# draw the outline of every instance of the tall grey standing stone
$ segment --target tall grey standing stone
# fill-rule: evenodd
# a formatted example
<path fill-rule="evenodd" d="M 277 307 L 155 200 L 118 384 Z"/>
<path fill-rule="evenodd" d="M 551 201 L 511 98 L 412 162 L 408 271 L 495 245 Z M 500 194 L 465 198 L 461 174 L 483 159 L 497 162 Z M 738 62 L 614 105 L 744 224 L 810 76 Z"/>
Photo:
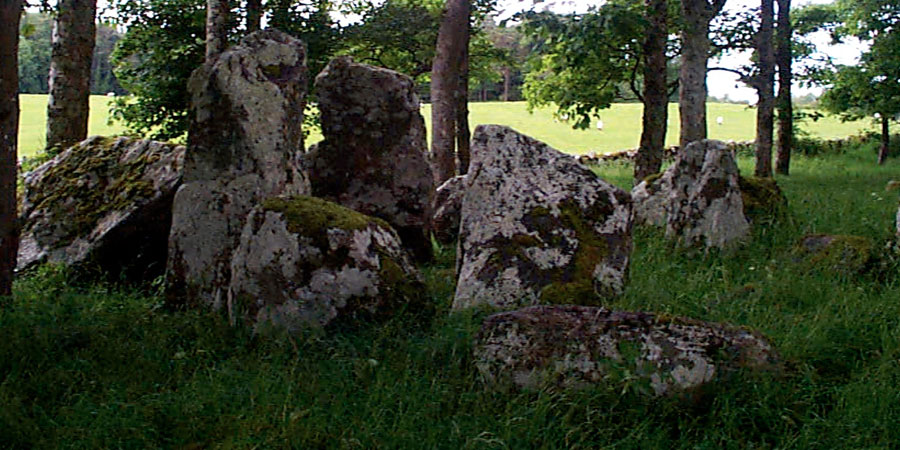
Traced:
<path fill-rule="evenodd" d="M 667 199 L 667 210 L 666 235 L 671 238 L 678 239 L 682 244 L 690 246 L 696 245 L 712 248 L 726 249 L 734 247 L 747 238 L 750 231 L 750 225 L 744 213 L 744 207 L 739 184 L 739 171 L 732 152 L 720 141 L 704 140 L 689 144 L 685 150 L 689 154 L 699 153 L 699 150 L 690 147 L 699 147 L 703 149 L 703 160 L 695 182 L 674 183 Z M 682 172 L 693 171 L 696 166 L 696 160 L 691 157 L 691 168 Z"/>
<path fill-rule="evenodd" d="M 192 97 L 192 120 L 189 132 L 183 184 L 175 196 L 167 269 L 167 296 L 170 302 L 206 305 L 218 308 L 223 305 L 230 281 L 232 252 L 237 245 L 248 213 L 262 199 L 277 195 L 307 194 L 310 187 L 299 162 L 303 148 L 301 124 L 305 102 L 307 75 L 304 44 L 300 41 L 274 29 L 252 33 L 192 74 L 188 87 Z"/>
<path fill-rule="evenodd" d="M 428 159 L 424 121 L 419 111 L 420 107 L 413 80 L 407 76 L 391 70 L 355 63 L 348 57 L 333 59 L 315 79 L 324 140 L 310 150 L 305 159 L 314 196 L 328 199 L 349 208 L 387 221 L 398 233 L 405 247 L 420 261 L 431 259 L 431 245 L 427 231 L 433 190 L 433 177 Z"/>
<path fill-rule="evenodd" d="M 460 231 L 457 256 L 458 282 L 453 305 L 455 309 L 484 305 L 496 308 L 510 309 L 542 303 L 596 304 L 623 291 L 627 275 L 632 244 L 632 215 L 630 195 L 600 179 L 596 174 L 572 158 L 540 142 L 499 125 L 483 125 L 476 128 L 473 140 L 471 163 L 462 203 Z"/>
<path fill-rule="evenodd" d="M 163 273 L 166 261 L 166 247 L 171 219 L 173 197 L 181 183 L 185 148 L 179 145 L 123 137 L 111 138 L 94 136 L 73 146 L 26 175 L 21 218 L 22 228 L 16 268 L 21 271 L 33 265 L 45 262 L 61 264 L 79 269 L 98 268 L 113 276 L 124 275 L 127 280 L 138 281 L 151 280 Z"/>
<path fill-rule="evenodd" d="M 681 203 L 687 201 L 688 193 L 698 177 L 703 165 L 706 152 L 706 145 L 696 145 L 689 145 L 682 151 L 677 154 L 673 163 L 668 169 L 659 176 L 651 176 L 644 180 L 632 189 L 632 197 L 634 204 L 635 223 L 656 225 L 661 227 L 666 225 L 668 206 L 670 202 L 677 202 Z"/>

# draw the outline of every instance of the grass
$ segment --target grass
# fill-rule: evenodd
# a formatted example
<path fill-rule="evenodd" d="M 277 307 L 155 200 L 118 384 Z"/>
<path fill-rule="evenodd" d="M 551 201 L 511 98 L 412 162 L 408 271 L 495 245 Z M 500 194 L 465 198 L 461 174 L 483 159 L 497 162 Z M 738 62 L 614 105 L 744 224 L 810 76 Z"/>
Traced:
<path fill-rule="evenodd" d="M 470 103 L 470 126 L 491 123 L 508 125 L 547 143 L 560 150 L 575 154 L 586 153 L 592 151 L 603 153 L 637 147 L 640 138 L 641 104 L 617 104 L 602 114 L 604 130 L 573 130 L 570 125 L 554 121 L 551 108 L 542 108 L 529 115 L 524 102 Z M 753 140 L 755 131 L 755 110 L 744 105 L 712 103 L 708 106 L 709 134 L 711 138 L 726 140 Z M 21 95 L 20 144 L 19 155 L 29 157 L 33 156 L 45 146 L 46 95 Z M 843 123 L 833 116 L 827 116 L 815 122 L 803 123 L 800 128 L 815 137 L 828 138 L 842 137 L 873 129 L 869 122 L 862 121 Z M 91 96 L 91 115 L 89 119 L 89 135 L 110 135 L 125 132 L 124 126 L 119 123 L 108 125 L 108 98 L 104 96 Z M 676 145 L 678 140 L 678 117 L 676 104 L 670 104 L 667 145 Z M 422 111 L 430 134 L 430 105 L 424 105 Z M 321 140 L 321 135 L 314 133 L 306 144 Z M 721 116 L 724 120 L 721 126 L 715 124 L 715 119 Z"/>
<path fill-rule="evenodd" d="M 452 249 L 440 249 L 437 264 L 424 268 L 428 297 L 438 307 L 435 316 L 407 310 L 386 323 L 324 334 L 312 332 L 295 340 L 251 338 L 245 330 L 230 328 L 219 314 L 194 311 L 166 311 L 153 293 L 101 285 L 70 285 L 64 272 L 52 268 L 18 279 L 14 296 L 0 310 L 0 447 L 25 448 L 590 448 L 891 448 L 900 440 L 900 326 L 900 285 L 895 272 L 886 277 L 850 277 L 800 270 L 790 248 L 805 233 L 857 234 L 879 240 L 891 236 L 898 198 L 882 189 L 900 168 L 898 159 L 876 167 L 873 146 L 838 155 L 794 158 L 791 176 L 777 178 L 790 201 L 791 216 L 779 225 L 756 229 L 752 245 L 731 254 L 695 255 L 673 249 L 657 230 L 637 229 L 629 284 L 624 296 L 608 303 L 613 309 L 648 310 L 750 326 L 768 335 L 789 364 L 783 374 L 740 374 L 690 399 L 649 399 L 618 385 L 578 391 L 496 392 L 483 387 L 470 360 L 471 343 L 481 318 L 478 314 L 448 314 L 454 285 Z M 629 188 L 632 169 L 623 164 L 598 168 L 603 177 Z M 742 171 L 748 173 L 753 161 L 741 158 Z"/>

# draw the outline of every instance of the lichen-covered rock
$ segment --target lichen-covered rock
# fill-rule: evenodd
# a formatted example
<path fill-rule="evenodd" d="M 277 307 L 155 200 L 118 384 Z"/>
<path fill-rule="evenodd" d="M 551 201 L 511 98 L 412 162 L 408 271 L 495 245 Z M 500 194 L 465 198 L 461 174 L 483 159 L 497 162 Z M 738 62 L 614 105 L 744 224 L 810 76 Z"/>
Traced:
<path fill-rule="evenodd" d="M 167 271 L 167 297 L 171 304 L 185 303 L 222 307 L 230 283 L 232 252 L 237 245 L 248 213 L 260 200 L 276 195 L 308 194 L 309 185 L 297 158 L 301 157 L 303 148 L 301 127 L 307 81 L 304 46 L 301 41 L 273 29 L 252 33 L 192 74 L 188 87 L 192 95 L 192 121 L 190 125 L 184 173 L 184 184 L 178 191 L 174 202 Z"/>
<path fill-rule="evenodd" d="M 324 140 L 309 151 L 304 160 L 310 176 L 313 195 L 331 200 L 354 210 L 383 219 L 396 229 L 404 244 L 418 261 L 431 260 L 431 245 L 427 230 L 434 187 L 427 151 L 424 120 L 419 111 L 420 107 L 413 80 L 407 76 L 391 70 L 355 63 L 348 57 L 333 59 L 315 79 Z"/>
<path fill-rule="evenodd" d="M 484 322 L 474 347 L 474 357 L 477 368 L 489 383 L 512 383 L 521 388 L 534 388 L 550 385 L 565 387 L 577 387 L 600 384 L 639 380 L 649 386 L 654 394 L 661 395 L 692 390 L 715 380 L 728 372 L 745 368 L 776 368 L 778 361 L 775 351 L 767 340 L 758 334 L 743 328 L 682 318 L 667 317 L 641 312 L 619 312 L 597 307 L 571 306 L 536 306 L 516 311 L 499 313 L 488 317 Z"/>
<path fill-rule="evenodd" d="M 506 127 L 495 125 L 483 125 L 476 128 L 473 139 L 471 163 L 462 203 L 460 233 L 457 256 L 458 279 L 453 308 L 458 309 L 482 305 L 505 309 L 544 303 L 597 304 L 622 292 L 626 281 L 632 244 L 632 214 L 629 194 L 605 182 L 573 158 Z"/>
<path fill-rule="evenodd" d="M 632 196 L 634 207 L 635 223 L 642 224 L 648 224 L 662 227 L 666 225 L 668 211 L 672 202 L 683 203 L 687 201 L 688 193 L 696 183 L 703 165 L 706 152 L 706 145 L 695 144 L 688 146 L 682 151 L 677 154 L 672 165 L 660 175 L 651 175 L 632 189 Z"/>
<path fill-rule="evenodd" d="M 668 195 L 666 209 L 666 235 L 672 239 L 676 239 L 684 245 L 724 249 L 732 248 L 746 239 L 750 231 L 749 223 L 744 215 L 744 207 L 738 181 L 739 172 L 733 154 L 719 141 L 704 140 L 689 144 L 685 149 L 686 158 L 675 162 L 685 165 L 684 169 L 677 167 L 673 183 Z M 699 171 L 695 172 L 697 159 L 695 155 L 704 154 Z"/>
<path fill-rule="evenodd" d="M 743 206 L 744 214 L 748 221 L 754 224 L 775 222 L 786 214 L 788 205 L 787 199 L 773 178 L 749 176 L 739 176 L 739 183 Z"/>
<path fill-rule="evenodd" d="M 430 228 L 433 235 L 437 241 L 443 244 L 450 244 L 455 242 L 459 235 L 460 215 L 463 196 L 465 192 L 466 175 L 460 175 L 452 178 L 443 183 L 435 192 L 432 210 L 433 211 Z"/>
<path fill-rule="evenodd" d="M 748 231 L 743 223 L 769 223 L 782 217 L 787 212 L 787 200 L 773 178 L 743 177 L 739 175 L 733 158 L 734 146 L 715 141 L 701 141 L 687 146 L 675 159 L 674 164 L 661 174 L 652 175 L 634 187 L 632 191 L 636 223 L 663 227 L 667 226 L 670 209 L 676 209 L 681 215 L 690 214 L 706 216 L 706 225 L 718 224 L 719 230 L 708 228 L 703 231 L 690 226 L 690 236 L 678 235 L 683 229 L 683 224 L 679 222 L 670 236 L 682 239 L 687 243 L 720 242 L 709 246 L 726 247 L 740 241 Z M 737 184 L 741 199 L 744 221 L 737 216 L 735 207 L 734 184 L 734 174 L 737 174 Z M 720 201 L 711 201 L 698 194 L 705 190 L 709 193 L 720 196 Z M 715 209 L 706 212 L 696 209 L 703 204 Z M 701 182 L 706 183 L 706 187 L 698 186 Z"/>
<path fill-rule="evenodd" d="M 228 299 L 228 310 L 232 318 L 253 324 L 255 328 L 270 326 L 294 332 L 303 328 L 324 326 L 334 322 L 383 317 L 420 299 L 422 286 L 415 268 L 408 260 L 397 235 L 385 222 L 318 198 L 300 196 L 268 198 L 251 212 L 232 262 L 232 279 Z"/>
<path fill-rule="evenodd" d="M 839 235 L 816 234 L 804 236 L 796 245 L 794 250 L 799 259 L 808 269 L 823 270 L 844 275 L 857 275 L 866 271 L 875 259 L 875 245 L 871 239 L 859 236 Z"/>
<path fill-rule="evenodd" d="M 21 218 L 22 226 L 17 266 L 21 270 L 40 262 L 58 263 L 78 267 L 91 264 L 113 275 L 123 274 L 134 281 L 152 279 L 164 271 L 166 255 L 165 250 L 169 232 L 173 197 L 181 182 L 184 153 L 184 146 L 123 137 L 113 138 L 94 136 L 70 148 L 26 175 Z"/>

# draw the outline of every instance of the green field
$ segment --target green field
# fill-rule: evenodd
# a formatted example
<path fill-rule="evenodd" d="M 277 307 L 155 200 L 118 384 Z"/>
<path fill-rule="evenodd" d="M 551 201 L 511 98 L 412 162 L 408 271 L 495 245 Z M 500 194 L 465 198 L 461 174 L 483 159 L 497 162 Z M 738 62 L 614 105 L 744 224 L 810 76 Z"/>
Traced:
<path fill-rule="evenodd" d="M 641 104 L 618 104 L 603 113 L 604 130 L 574 130 L 567 124 L 554 121 L 551 108 L 540 109 L 531 114 L 527 113 L 525 102 L 470 103 L 470 123 L 473 127 L 479 124 L 493 123 L 507 125 L 543 141 L 556 148 L 570 153 L 609 152 L 636 147 L 639 141 L 641 124 Z M 744 105 L 728 104 L 709 104 L 710 138 L 726 140 L 752 140 L 755 133 L 755 110 Z M 20 145 L 19 156 L 32 156 L 45 145 L 46 95 L 21 95 Z M 815 122 L 803 123 L 800 128 L 815 136 L 825 138 L 837 138 L 855 134 L 864 129 L 873 129 L 870 123 L 865 121 L 842 123 L 836 118 L 830 116 Z M 109 99 L 104 96 L 92 96 L 89 135 L 107 135 L 124 132 L 123 124 L 107 125 Z M 670 146 L 678 143 L 678 127 L 677 104 L 670 104 L 670 115 L 667 142 Z M 422 112 L 426 119 L 426 125 L 430 127 L 430 105 L 424 105 Z M 723 126 L 716 125 L 715 119 L 720 116 L 724 118 Z M 321 138 L 313 134 L 310 144 Z"/>

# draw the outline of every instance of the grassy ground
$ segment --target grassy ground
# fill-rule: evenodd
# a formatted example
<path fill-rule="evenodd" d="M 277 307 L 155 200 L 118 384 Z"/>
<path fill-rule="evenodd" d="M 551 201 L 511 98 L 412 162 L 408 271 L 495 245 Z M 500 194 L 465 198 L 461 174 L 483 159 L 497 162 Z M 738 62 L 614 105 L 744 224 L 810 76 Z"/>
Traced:
<path fill-rule="evenodd" d="M 494 103 L 471 103 L 470 123 L 473 128 L 478 124 L 494 123 L 508 125 L 547 143 L 556 148 L 570 153 L 607 152 L 636 147 L 640 138 L 641 104 L 617 104 L 603 114 L 604 130 L 574 130 L 567 124 L 554 121 L 551 109 L 538 109 L 533 115 L 527 112 L 524 102 Z M 726 104 L 709 104 L 710 138 L 728 140 L 750 140 L 754 138 L 755 128 L 755 110 L 742 105 Z M 20 145 L 19 156 L 32 156 L 45 145 L 46 95 L 21 95 Z M 873 129 L 868 122 L 842 123 L 834 117 L 826 117 L 818 121 L 803 124 L 800 128 L 817 137 L 834 138 L 855 134 L 864 129 Z M 108 111 L 108 98 L 104 96 L 92 96 L 89 134 L 109 135 L 124 132 L 121 124 L 107 125 Z M 677 104 L 671 104 L 667 141 L 670 146 L 678 143 L 678 126 Z M 424 105 L 422 111 L 430 131 L 430 105 Z M 321 139 L 321 135 L 313 134 L 307 143 L 312 143 Z M 723 125 L 716 125 L 715 119 L 720 116 L 724 118 Z"/>
<path fill-rule="evenodd" d="M 469 359 L 471 342 L 480 322 L 478 316 L 448 314 L 452 293 L 452 249 L 442 249 L 438 264 L 424 268 L 430 298 L 438 308 L 434 316 L 408 310 L 387 323 L 327 334 L 312 332 L 292 342 L 283 339 L 255 340 L 214 313 L 165 311 L 158 296 L 105 286 L 70 287 L 61 272 L 49 269 L 16 282 L 16 295 L 0 311 L 0 447 L 39 448 L 515 448 L 891 448 L 900 440 L 900 287 L 897 277 L 850 277 L 806 271 L 796 264 L 790 248 L 805 233 L 845 233 L 880 239 L 890 236 L 898 198 L 882 189 L 900 168 L 896 158 L 877 168 L 872 146 L 839 156 L 794 159 L 791 176 L 778 179 L 790 201 L 791 216 L 779 225 L 756 229 L 753 244 L 730 255 L 693 256 L 670 247 L 657 230 L 637 230 L 629 285 L 624 296 L 608 303 L 611 308 L 648 310 L 745 325 L 768 334 L 789 365 L 782 374 L 740 375 L 687 400 L 645 398 L 620 385 L 579 391 L 495 392 L 483 387 Z M 617 165 L 598 169 L 604 177 L 628 188 L 631 168 Z M 753 161 L 741 159 L 746 174 Z"/>

